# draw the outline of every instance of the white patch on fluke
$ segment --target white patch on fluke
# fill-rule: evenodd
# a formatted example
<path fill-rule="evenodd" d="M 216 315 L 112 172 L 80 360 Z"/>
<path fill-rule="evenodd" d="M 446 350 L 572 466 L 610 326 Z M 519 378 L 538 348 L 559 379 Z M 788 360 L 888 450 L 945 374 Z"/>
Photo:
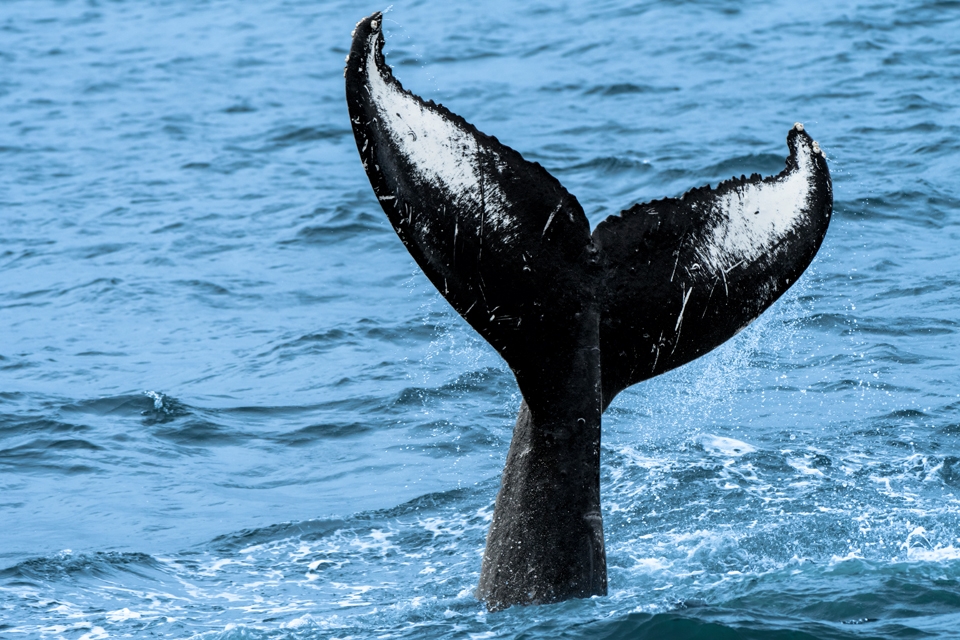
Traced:
<path fill-rule="evenodd" d="M 805 138 L 798 139 L 796 157 L 797 167 L 783 178 L 773 182 L 746 183 L 737 187 L 720 198 L 716 206 L 721 213 L 720 222 L 707 232 L 698 244 L 697 255 L 718 275 L 724 275 L 735 262 L 749 264 L 775 248 L 793 230 L 805 222 L 807 203 L 813 189 L 815 170 L 811 147 Z M 802 132 L 802 124 L 794 126 Z"/>
<path fill-rule="evenodd" d="M 503 231 L 515 226 L 515 221 L 505 213 L 509 208 L 504 195 L 495 184 L 483 179 L 479 169 L 478 143 L 473 134 L 428 108 L 384 78 L 376 64 L 377 32 L 375 26 L 369 37 L 369 51 L 366 69 L 368 88 L 384 133 L 409 162 L 416 179 L 440 188 L 447 192 L 460 211 L 478 211 L 483 218 L 483 224 L 496 231 Z M 500 158 L 493 158 L 494 162 L 500 163 Z"/>

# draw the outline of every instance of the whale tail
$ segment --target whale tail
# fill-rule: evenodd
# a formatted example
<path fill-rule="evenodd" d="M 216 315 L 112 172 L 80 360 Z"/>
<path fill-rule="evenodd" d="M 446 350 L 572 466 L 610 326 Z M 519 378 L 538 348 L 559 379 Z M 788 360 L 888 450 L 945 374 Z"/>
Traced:
<path fill-rule="evenodd" d="M 484 562 L 479 593 L 491 608 L 606 592 L 606 578 L 599 510 L 599 432 L 601 411 L 626 387 L 689 362 L 724 342 L 754 320 L 797 280 L 819 249 L 832 212 L 832 186 L 824 154 L 799 123 L 789 131 L 786 167 L 777 176 L 734 179 L 689 191 L 682 196 L 638 204 L 601 222 L 592 233 L 580 203 L 550 173 L 442 106 L 405 91 L 384 60 L 381 14 L 376 13 L 357 24 L 345 71 L 347 104 L 358 149 L 370 183 L 392 226 L 422 270 L 458 313 L 497 350 L 514 372 L 524 400 L 504 474 Z M 568 534 L 564 540 L 549 531 L 558 529 Z"/>

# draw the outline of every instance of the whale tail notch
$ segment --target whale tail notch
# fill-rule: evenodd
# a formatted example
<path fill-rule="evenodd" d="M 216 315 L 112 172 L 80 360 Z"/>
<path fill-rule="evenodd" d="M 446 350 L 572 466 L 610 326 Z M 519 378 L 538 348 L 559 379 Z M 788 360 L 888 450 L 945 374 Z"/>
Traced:
<path fill-rule="evenodd" d="M 767 178 L 755 175 L 694 189 L 679 197 L 638 204 L 601 222 L 592 233 L 581 205 L 550 173 L 442 106 L 405 91 L 383 58 L 382 16 L 377 12 L 357 24 L 345 71 L 347 103 L 358 151 L 380 205 L 415 261 L 457 312 L 499 352 L 514 372 L 524 400 L 505 468 L 484 561 L 479 594 L 491 608 L 606 593 L 606 574 L 599 506 L 599 415 L 622 389 L 698 358 L 739 332 L 795 283 L 821 246 L 832 213 L 832 186 L 824 154 L 799 123 L 786 137 L 790 153 L 783 172 Z M 539 539 L 544 544 L 523 546 L 520 541 Z"/>

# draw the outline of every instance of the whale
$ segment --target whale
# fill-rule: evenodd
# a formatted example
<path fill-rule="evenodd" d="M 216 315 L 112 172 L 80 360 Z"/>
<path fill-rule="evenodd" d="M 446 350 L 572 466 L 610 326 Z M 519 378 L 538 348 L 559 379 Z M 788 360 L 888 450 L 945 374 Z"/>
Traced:
<path fill-rule="evenodd" d="M 379 205 L 411 256 L 449 304 L 495 349 L 513 372 L 522 398 L 493 511 L 475 596 L 491 611 L 607 594 L 607 576 L 600 494 L 601 415 L 622 390 L 699 358 L 745 328 L 797 281 L 821 247 L 832 213 L 832 185 L 825 154 L 800 123 L 788 129 L 786 166 L 778 175 L 742 177 L 692 189 L 681 195 L 636 204 L 603 220 L 592 231 L 581 204 L 546 170 L 439 104 L 405 90 L 385 61 L 382 15 L 376 12 L 357 23 L 344 71 L 348 112 L 360 159 Z"/>

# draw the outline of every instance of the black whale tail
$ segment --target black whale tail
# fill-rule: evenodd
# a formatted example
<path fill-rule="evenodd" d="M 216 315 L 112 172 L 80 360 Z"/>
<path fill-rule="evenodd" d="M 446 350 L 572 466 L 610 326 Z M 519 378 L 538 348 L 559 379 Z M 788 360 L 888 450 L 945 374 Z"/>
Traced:
<path fill-rule="evenodd" d="M 551 174 L 450 111 L 404 90 L 384 60 L 380 13 L 358 22 L 344 72 L 349 113 L 362 163 L 384 212 L 412 256 L 444 297 L 508 362 L 524 397 L 497 500 L 477 594 L 492 608 L 606 593 L 606 575 L 599 501 L 600 415 L 622 389 L 690 361 L 717 346 L 746 326 L 793 284 L 813 258 L 823 240 L 832 211 L 832 188 L 824 154 L 799 124 L 789 132 L 787 166 L 778 176 L 742 178 L 692 190 L 680 197 L 639 204 L 602 222 L 592 233 L 580 204 Z"/>

